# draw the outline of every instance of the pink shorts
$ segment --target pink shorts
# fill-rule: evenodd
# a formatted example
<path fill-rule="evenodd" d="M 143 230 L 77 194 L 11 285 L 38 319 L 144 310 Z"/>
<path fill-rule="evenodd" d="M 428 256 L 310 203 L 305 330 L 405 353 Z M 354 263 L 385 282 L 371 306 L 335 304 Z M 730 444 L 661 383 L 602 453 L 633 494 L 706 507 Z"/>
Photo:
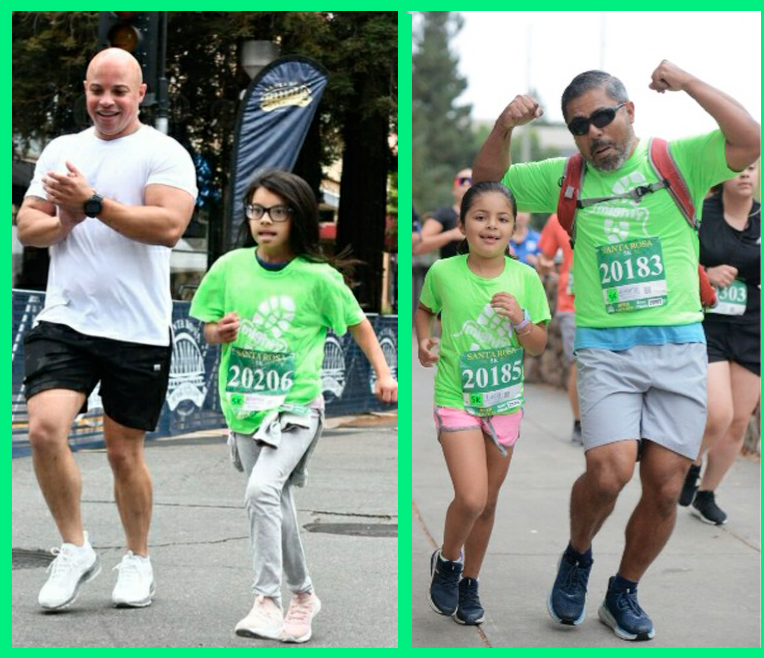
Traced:
<path fill-rule="evenodd" d="M 458 431 L 474 429 L 479 429 L 489 436 L 498 444 L 505 447 L 513 447 L 519 437 L 520 425 L 523 415 L 522 410 L 509 414 L 503 414 L 486 417 L 475 416 L 463 410 L 435 406 L 433 414 L 438 432 L 445 431 Z"/>

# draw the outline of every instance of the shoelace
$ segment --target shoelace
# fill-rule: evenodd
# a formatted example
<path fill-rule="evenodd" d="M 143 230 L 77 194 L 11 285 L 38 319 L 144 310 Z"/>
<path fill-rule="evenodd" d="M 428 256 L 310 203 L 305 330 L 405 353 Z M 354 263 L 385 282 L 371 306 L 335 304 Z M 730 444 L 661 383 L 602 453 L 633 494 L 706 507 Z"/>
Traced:
<path fill-rule="evenodd" d="M 307 597 L 303 600 L 296 598 L 297 603 L 295 604 L 294 599 L 290 606 L 285 621 L 289 623 L 303 623 L 308 621 L 312 612 L 312 607 L 310 603 L 311 598 Z"/>
<path fill-rule="evenodd" d="M 447 586 L 450 587 L 458 586 L 459 581 L 461 573 L 455 570 L 451 571 L 439 570 L 436 566 L 436 571 L 440 576 L 442 583 Z"/>
<path fill-rule="evenodd" d="M 123 560 L 112 569 L 119 571 L 119 580 L 124 582 L 129 585 L 140 582 L 141 576 L 140 571 L 134 561 L 130 560 Z"/>
<path fill-rule="evenodd" d="M 637 598 L 636 591 L 625 590 L 617 596 L 617 606 L 622 610 L 627 610 L 637 617 L 642 617 L 646 615 L 639 605 Z"/>
<path fill-rule="evenodd" d="M 482 608 L 479 598 L 477 586 L 473 586 L 460 589 L 461 597 L 465 604 L 460 607 L 464 608 Z"/>
<path fill-rule="evenodd" d="M 51 553 L 56 556 L 46 570 L 51 573 L 51 578 L 57 578 L 66 577 L 70 571 L 74 569 L 76 565 L 72 556 L 67 552 L 62 551 L 60 548 L 56 547 L 51 549 Z"/>
<path fill-rule="evenodd" d="M 565 589 L 569 588 L 573 590 L 577 593 L 581 592 L 585 593 L 587 590 L 587 586 L 588 578 L 583 567 L 577 564 L 571 564 L 571 568 L 567 570 L 564 581 Z"/>

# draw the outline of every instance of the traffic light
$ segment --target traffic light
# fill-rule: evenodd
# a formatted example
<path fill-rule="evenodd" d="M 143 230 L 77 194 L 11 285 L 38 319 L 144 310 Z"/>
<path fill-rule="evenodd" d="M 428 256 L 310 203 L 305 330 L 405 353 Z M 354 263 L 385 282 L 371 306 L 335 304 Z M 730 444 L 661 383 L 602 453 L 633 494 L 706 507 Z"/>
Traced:
<path fill-rule="evenodd" d="M 154 105 L 157 101 L 159 78 L 160 39 L 159 20 L 159 12 L 100 12 L 99 27 L 99 42 L 102 48 L 113 47 L 121 48 L 133 54 L 139 63 L 143 73 L 143 80 L 147 85 L 147 92 L 142 105 L 147 107 Z"/>

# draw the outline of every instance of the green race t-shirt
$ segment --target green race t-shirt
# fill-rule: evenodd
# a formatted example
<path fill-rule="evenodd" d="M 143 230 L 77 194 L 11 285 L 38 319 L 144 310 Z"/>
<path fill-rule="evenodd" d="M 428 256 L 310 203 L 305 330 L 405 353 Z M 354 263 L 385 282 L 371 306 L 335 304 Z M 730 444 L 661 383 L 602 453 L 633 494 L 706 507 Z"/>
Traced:
<path fill-rule="evenodd" d="M 509 319 L 496 313 L 490 306 L 490 300 L 498 292 L 508 292 L 515 296 L 521 307 L 527 309 L 534 323 L 546 322 L 551 318 L 545 291 L 535 269 L 506 257 L 504 272 L 496 278 L 481 278 L 468 268 L 466 254 L 436 261 L 427 273 L 420 298 L 421 303 L 435 313 L 442 312 L 442 338 L 435 382 L 435 405 L 470 411 L 477 415 L 490 415 L 516 412 L 520 407 L 514 403 L 516 393 L 522 396 L 522 382 L 519 378 L 522 355 L 522 350 L 512 329 Z M 483 396 L 485 400 L 471 401 L 470 394 Z M 501 396 L 513 392 L 512 400 Z M 491 404 L 487 400 L 489 396 L 496 396 Z M 488 411 L 481 413 L 477 410 L 482 406 Z"/>
<path fill-rule="evenodd" d="M 219 391 L 223 410 L 229 429 L 241 433 L 251 433 L 257 430 L 267 413 L 278 409 L 304 413 L 310 403 L 321 394 L 321 372 L 327 328 L 342 336 L 349 326 L 358 325 L 366 317 L 339 272 L 327 264 L 312 263 L 297 257 L 280 271 L 268 271 L 257 262 L 254 248 L 231 251 L 217 261 L 203 279 L 193 299 L 190 315 L 206 323 L 220 321 L 225 314 L 236 311 L 241 323 L 236 341 L 223 345 L 219 373 Z"/>
<path fill-rule="evenodd" d="M 574 252 L 577 326 L 599 328 L 643 326 L 672 326 L 692 324 L 702 320 L 697 269 L 699 248 L 697 233 L 687 223 L 667 190 L 662 189 L 645 195 L 639 203 L 628 199 L 614 199 L 579 209 L 576 218 L 576 242 Z M 735 175 L 725 162 L 725 138 L 719 129 L 708 134 L 669 142 L 669 149 L 691 192 L 696 208 L 702 209 L 704 197 L 710 187 Z M 502 181 L 514 191 L 520 210 L 535 212 L 555 212 L 566 159 L 556 158 L 539 162 L 512 165 Z M 581 198 L 586 199 L 624 193 L 636 187 L 656 182 L 658 178 L 649 161 L 647 141 L 640 141 L 635 151 L 617 172 L 606 173 L 587 166 Z"/>

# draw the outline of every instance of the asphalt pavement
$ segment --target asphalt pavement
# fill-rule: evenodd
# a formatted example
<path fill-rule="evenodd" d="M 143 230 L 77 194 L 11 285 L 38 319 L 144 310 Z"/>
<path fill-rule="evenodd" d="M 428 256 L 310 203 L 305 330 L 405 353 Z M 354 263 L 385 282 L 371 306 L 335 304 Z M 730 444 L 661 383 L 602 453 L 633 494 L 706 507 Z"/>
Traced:
<path fill-rule="evenodd" d="M 37 594 L 46 577 L 45 567 L 52 557 L 47 550 L 61 542 L 37 486 L 30 457 L 12 460 L 12 647 L 322 647 L 326 648 L 389 647 L 398 646 L 397 527 L 397 416 L 389 415 L 367 427 L 340 427 L 326 430 L 314 454 L 306 488 L 294 490 L 304 545 L 322 610 L 313 622 L 313 638 L 307 645 L 290 645 L 235 636 L 234 625 L 250 610 L 252 569 L 248 545 L 248 523 L 243 503 L 246 479 L 231 466 L 222 431 L 147 442 L 146 456 L 154 485 L 154 511 L 150 537 L 150 551 L 158 590 L 152 606 L 142 609 L 113 609 L 110 596 L 117 575 L 113 570 L 124 553 L 124 539 L 113 498 L 111 473 L 104 450 L 78 451 L 76 458 L 83 474 L 83 518 L 102 563 L 102 574 L 83 587 L 76 602 L 65 612 L 46 614 L 37 606 Z M 284 591 L 284 604 L 288 605 L 289 593 Z"/>
<path fill-rule="evenodd" d="M 730 518 L 724 527 L 703 524 L 685 508 L 679 508 L 677 524 L 670 541 L 639 584 L 639 601 L 654 622 L 656 637 L 651 642 L 629 643 L 618 639 L 596 616 L 610 576 L 617 571 L 624 542 L 624 528 L 640 496 L 640 484 L 636 476 L 621 494 L 615 510 L 593 542 L 594 564 L 589 583 L 586 619 L 580 627 L 565 627 L 552 622 L 545 605 L 556 574 L 557 562 L 569 539 L 568 509 L 571 486 L 584 469 L 583 449 L 569 442 L 573 421 L 566 392 L 543 385 L 526 385 L 526 412 L 510 470 L 500 495 L 494 531 L 480 577 L 480 594 L 487 618 L 481 627 L 466 627 L 433 612 L 426 601 L 431 553 L 441 542 L 446 509 L 452 498 L 452 487 L 434 431 L 431 410 L 434 369 L 424 369 L 415 361 L 413 368 L 413 494 L 412 643 L 414 647 L 532 648 L 707 647 L 760 647 L 760 517 L 760 460 L 740 457 L 721 486 L 716 498 Z"/>

